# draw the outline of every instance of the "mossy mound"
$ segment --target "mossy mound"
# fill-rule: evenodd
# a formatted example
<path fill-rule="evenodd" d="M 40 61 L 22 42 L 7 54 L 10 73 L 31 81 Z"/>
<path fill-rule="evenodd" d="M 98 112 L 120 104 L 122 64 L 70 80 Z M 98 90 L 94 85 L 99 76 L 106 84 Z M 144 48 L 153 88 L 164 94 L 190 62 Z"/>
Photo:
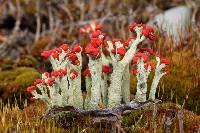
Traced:
<path fill-rule="evenodd" d="M 155 106 L 157 107 L 152 106 L 138 111 L 133 111 L 131 114 L 124 117 L 122 126 L 126 127 L 125 130 L 127 132 L 135 132 L 140 133 L 149 132 L 153 132 L 153 130 L 156 130 L 156 132 L 166 132 L 165 124 L 166 122 L 167 117 L 171 119 L 173 121 L 172 122 L 169 128 L 170 132 L 179 132 L 179 122 L 178 113 L 180 110 L 183 114 L 183 128 L 185 132 L 197 132 L 199 131 L 200 121 L 200 116 L 198 116 L 192 112 L 189 111 L 184 109 L 181 110 L 181 106 L 176 104 L 171 103 L 169 102 L 170 103 L 165 103 L 158 105 Z M 153 112 L 155 113 L 154 118 L 153 117 Z M 155 112 L 154 110 L 155 107 Z"/>
<path fill-rule="evenodd" d="M 24 97 L 27 95 L 26 91 L 26 87 L 32 85 L 35 79 L 40 77 L 40 73 L 34 68 L 28 67 L 17 67 L 17 68 L 10 70 L 1 71 L 0 74 L 0 84 L 2 93 L 1 94 L 1 99 L 2 97 L 3 101 L 8 100 L 8 99 L 12 101 L 15 98 L 19 98 L 19 96 Z"/>
<path fill-rule="evenodd" d="M 19 67 L 23 67 L 21 66 L 26 67 L 32 67 L 37 68 L 39 64 L 38 60 L 33 56 L 31 55 L 26 55 L 22 56 L 16 60 L 15 66 Z"/>

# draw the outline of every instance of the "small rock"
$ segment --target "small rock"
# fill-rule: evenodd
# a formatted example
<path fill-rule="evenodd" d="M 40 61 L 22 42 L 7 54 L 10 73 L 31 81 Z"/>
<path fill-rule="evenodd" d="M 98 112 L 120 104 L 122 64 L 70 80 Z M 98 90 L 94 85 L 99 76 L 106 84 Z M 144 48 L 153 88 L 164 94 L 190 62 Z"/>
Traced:
<path fill-rule="evenodd" d="M 166 32 L 167 35 L 172 37 L 175 42 L 181 41 L 180 40 L 180 36 L 183 37 L 187 35 L 187 29 L 189 28 L 191 21 L 192 11 L 189 7 L 185 6 L 177 6 L 179 7 L 175 7 L 168 10 L 163 13 L 159 14 L 152 19 L 154 20 L 151 20 L 147 23 L 150 25 L 156 26 L 157 27 L 162 31 Z"/>

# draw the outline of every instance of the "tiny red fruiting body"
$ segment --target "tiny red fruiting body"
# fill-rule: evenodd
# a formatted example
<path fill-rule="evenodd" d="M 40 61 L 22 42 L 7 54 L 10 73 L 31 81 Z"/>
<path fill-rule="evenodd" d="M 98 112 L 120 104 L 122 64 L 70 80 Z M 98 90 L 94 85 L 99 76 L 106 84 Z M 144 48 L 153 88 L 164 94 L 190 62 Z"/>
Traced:
<path fill-rule="evenodd" d="M 51 72 L 51 75 L 55 77 L 58 77 L 59 75 L 59 71 L 58 71 L 54 70 L 56 71 Z"/>
<path fill-rule="evenodd" d="M 36 89 L 36 87 L 34 86 L 30 86 L 27 88 L 27 92 L 31 93 L 32 91 Z"/>
<path fill-rule="evenodd" d="M 55 78 L 49 78 L 48 81 L 48 85 L 51 86 L 54 84 L 55 80 Z"/>
<path fill-rule="evenodd" d="M 83 71 L 82 75 L 83 73 L 83 76 L 88 77 L 86 76 L 90 77 L 91 75 L 89 68 L 87 68 Z"/>
<path fill-rule="evenodd" d="M 102 72 L 107 74 L 111 74 L 112 72 L 112 70 L 109 66 L 105 65 L 103 66 L 102 67 Z"/>

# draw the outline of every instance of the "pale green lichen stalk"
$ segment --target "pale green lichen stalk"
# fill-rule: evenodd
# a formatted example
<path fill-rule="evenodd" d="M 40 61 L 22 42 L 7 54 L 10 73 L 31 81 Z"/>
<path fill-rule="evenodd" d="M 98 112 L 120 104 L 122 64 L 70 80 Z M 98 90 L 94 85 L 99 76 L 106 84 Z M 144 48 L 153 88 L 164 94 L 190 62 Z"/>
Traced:
<path fill-rule="evenodd" d="M 147 69 L 147 71 L 144 66 L 144 61 L 142 58 L 138 60 L 137 71 L 137 76 L 136 74 L 137 80 L 137 91 L 135 97 L 135 99 L 136 101 L 145 102 L 147 98 L 146 99 L 147 87 L 147 81 L 149 74 L 151 70 L 151 69 L 150 65 Z"/>
<path fill-rule="evenodd" d="M 168 74 L 164 71 L 163 70 L 164 67 L 165 69 L 166 65 L 165 63 L 161 63 L 160 60 L 160 58 L 158 57 L 156 57 L 157 63 L 155 71 L 155 73 L 153 81 L 151 85 L 151 89 L 149 94 L 149 98 L 150 100 L 154 100 L 155 99 L 156 89 L 161 78 L 166 74 Z"/>

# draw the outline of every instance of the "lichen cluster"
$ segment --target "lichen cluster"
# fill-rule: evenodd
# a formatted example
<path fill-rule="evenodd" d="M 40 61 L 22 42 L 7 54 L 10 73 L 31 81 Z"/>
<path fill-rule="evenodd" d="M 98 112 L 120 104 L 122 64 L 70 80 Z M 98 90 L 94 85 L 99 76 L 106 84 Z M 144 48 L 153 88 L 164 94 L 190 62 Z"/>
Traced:
<path fill-rule="evenodd" d="M 135 35 L 123 42 L 118 38 L 109 41 L 106 34 L 102 32 L 103 25 L 92 22 L 91 23 L 81 28 L 79 33 L 91 36 L 90 37 L 90 41 L 85 48 L 76 43 L 73 48 L 69 48 L 68 44 L 63 44 L 59 47 L 52 50 L 44 51 L 40 54 L 45 58 L 49 59 L 52 65 L 53 70 L 51 73 L 47 72 L 44 72 L 41 79 L 36 79 L 33 86 L 28 87 L 27 91 L 33 94 L 32 100 L 37 99 L 43 100 L 49 108 L 56 106 L 64 107 L 65 106 L 73 106 L 80 109 L 84 109 L 88 110 L 92 109 L 111 108 L 121 104 L 126 104 L 130 102 L 130 74 L 132 71 L 136 74 L 137 80 L 137 90 L 134 101 L 144 102 L 149 99 L 154 101 L 157 86 L 161 77 L 167 73 L 165 67 L 169 64 L 168 60 L 155 54 L 150 48 L 142 48 L 141 43 L 146 39 L 155 40 L 154 29 L 143 24 L 131 24 L 129 27 L 130 31 Z M 149 95 L 147 98 L 147 79 L 151 71 L 154 71 L 154 79 L 151 86 Z M 88 68 L 82 71 L 82 54 L 86 53 L 89 59 Z M 86 86 L 86 95 L 83 99 L 83 93 L 81 89 L 81 74 L 85 76 Z M 152 56 L 156 57 L 157 63 L 155 67 L 154 64 L 148 62 L 148 56 Z"/>

